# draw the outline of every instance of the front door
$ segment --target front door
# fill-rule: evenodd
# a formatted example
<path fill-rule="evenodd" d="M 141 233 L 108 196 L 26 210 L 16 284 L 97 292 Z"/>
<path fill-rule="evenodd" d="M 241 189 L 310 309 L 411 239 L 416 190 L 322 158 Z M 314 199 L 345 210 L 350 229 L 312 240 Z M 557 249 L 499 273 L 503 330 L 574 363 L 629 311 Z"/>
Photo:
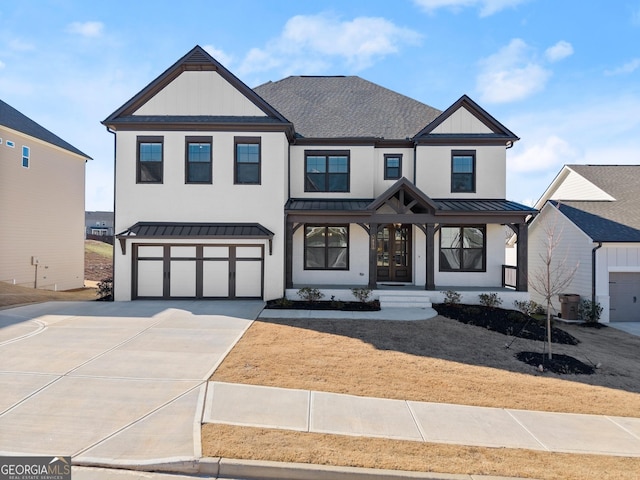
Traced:
<path fill-rule="evenodd" d="M 411 268 L 411 225 L 397 225 L 391 224 L 384 227 L 382 231 L 378 232 L 377 241 L 377 280 L 380 282 L 396 282 L 411 283 L 412 279 Z"/>

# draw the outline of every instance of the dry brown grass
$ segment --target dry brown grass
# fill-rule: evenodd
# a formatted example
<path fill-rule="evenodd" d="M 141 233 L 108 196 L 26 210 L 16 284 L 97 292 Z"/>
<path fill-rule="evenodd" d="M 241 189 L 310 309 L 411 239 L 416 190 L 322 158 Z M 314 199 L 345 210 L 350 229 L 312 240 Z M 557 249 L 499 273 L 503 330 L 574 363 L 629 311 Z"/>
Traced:
<path fill-rule="evenodd" d="M 567 454 L 515 449 L 486 448 L 357 437 L 318 434 L 212 424 L 203 425 L 203 452 L 204 456 L 332 465 L 461 474 L 491 475 L 556 480 L 637 480 L 640 470 L 640 458 L 636 458 Z"/>
<path fill-rule="evenodd" d="M 554 346 L 554 352 L 571 355 L 585 362 L 603 363 L 594 375 L 559 375 L 540 372 L 514 358 L 516 352 L 526 350 L 541 351 L 543 343 L 518 339 L 508 350 L 504 346 L 512 338 L 438 316 L 428 321 L 400 322 L 301 320 L 256 321 L 213 375 L 212 380 L 400 399 L 508 408 L 640 417 L 640 338 L 610 328 L 598 330 L 574 326 L 561 327 L 582 341 L 578 346 Z M 544 479 L 635 479 L 640 477 L 640 459 L 591 455 L 564 454 L 524 450 L 473 447 L 295 432 L 223 425 L 203 425 L 203 452 L 207 456 L 453 473 L 502 475 Z"/>
<path fill-rule="evenodd" d="M 14 307 L 19 305 L 51 301 L 87 301 L 96 300 L 96 288 L 85 288 L 68 291 L 57 291 L 43 290 L 17 286 L 8 283 L 0 282 L 0 308 L 7 307 Z"/>
<path fill-rule="evenodd" d="M 562 327 L 582 341 L 578 346 L 554 346 L 555 351 L 603 365 L 594 375 L 559 375 L 547 372 L 540 374 L 536 369 L 517 360 L 514 356 L 518 350 L 541 351 L 543 343 L 519 339 L 507 350 L 504 345 L 511 338 L 487 330 L 438 317 L 430 320 L 415 322 L 395 322 L 343 320 L 280 320 L 255 322 L 213 375 L 211 379 L 219 381 L 324 391 L 376 397 L 505 408 L 640 417 L 640 338 L 609 328 L 598 330 L 575 326 Z"/>

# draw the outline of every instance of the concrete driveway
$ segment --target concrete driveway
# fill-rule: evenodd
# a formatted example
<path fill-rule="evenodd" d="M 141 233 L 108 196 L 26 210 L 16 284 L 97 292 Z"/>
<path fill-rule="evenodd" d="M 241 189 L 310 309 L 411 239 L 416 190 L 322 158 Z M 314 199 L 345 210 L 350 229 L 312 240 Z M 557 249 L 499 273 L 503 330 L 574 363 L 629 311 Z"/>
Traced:
<path fill-rule="evenodd" d="M 612 322 L 608 324 L 611 327 L 624 331 L 633 335 L 640 336 L 640 322 Z"/>
<path fill-rule="evenodd" d="M 75 463 L 84 463 L 131 466 L 163 463 L 188 464 L 201 457 L 200 426 L 207 379 L 261 311 L 263 302 L 196 301 L 138 301 L 134 302 L 50 302 L 0 311 L 0 455 L 32 454 L 37 455 L 72 455 Z"/>

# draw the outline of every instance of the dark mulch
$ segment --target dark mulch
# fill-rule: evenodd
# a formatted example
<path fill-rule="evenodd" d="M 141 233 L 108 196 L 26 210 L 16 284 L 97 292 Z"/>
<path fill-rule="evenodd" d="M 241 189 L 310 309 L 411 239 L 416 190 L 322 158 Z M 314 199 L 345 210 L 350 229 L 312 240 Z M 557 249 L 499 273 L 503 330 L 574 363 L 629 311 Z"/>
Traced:
<path fill-rule="evenodd" d="M 375 300 L 370 302 L 359 302 L 350 301 L 346 302 L 336 301 L 321 301 L 317 302 L 285 300 L 278 299 L 268 301 L 265 308 L 268 309 L 291 309 L 314 310 L 328 310 L 351 311 L 380 311 L 380 306 L 379 301 Z"/>
<path fill-rule="evenodd" d="M 532 340 L 547 341 L 546 321 L 539 321 L 522 313 L 517 311 L 473 305 L 447 304 L 437 304 L 433 307 L 440 315 L 468 324 L 482 327 L 507 335 Z M 567 345 L 577 345 L 579 340 L 563 330 L 552 326 L 552 342 Z"/>
<path fill-rule="evenodd" d="M 570 356 L 558 354 L 553 354 L 550 361 L 546 353 L 526 352 L 527 351 L 516 354 L 516 358 L 521 361 L 535 367 L 542 365 L 545 370 L 558 374 L 582 374 L 589 375 L 595 373 L 595 368 L 580 361 Z"/>
<path fill-rule="evenodd" d="M 608 325 L 597 322 L 586 322 L 578 324 L 581 327 L 588 328 L 601 329 L 608 328 Z"/>

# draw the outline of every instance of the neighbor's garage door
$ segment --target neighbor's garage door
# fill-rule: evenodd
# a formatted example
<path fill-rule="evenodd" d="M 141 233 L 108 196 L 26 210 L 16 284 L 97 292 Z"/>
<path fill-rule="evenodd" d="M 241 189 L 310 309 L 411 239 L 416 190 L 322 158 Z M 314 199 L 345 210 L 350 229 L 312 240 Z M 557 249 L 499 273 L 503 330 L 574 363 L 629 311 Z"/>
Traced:
<path fill-rule="evenodd" d="M 610 275 L 609 287 L 610 291 L 610 322 L 640 321 L 640 273 L 612 272 Z"/>
<path fill-rule="evenodd" d="M 263 269 L 264 247 L 259 245 L 134 245 L 133 298 L 263 298 Z"/>

